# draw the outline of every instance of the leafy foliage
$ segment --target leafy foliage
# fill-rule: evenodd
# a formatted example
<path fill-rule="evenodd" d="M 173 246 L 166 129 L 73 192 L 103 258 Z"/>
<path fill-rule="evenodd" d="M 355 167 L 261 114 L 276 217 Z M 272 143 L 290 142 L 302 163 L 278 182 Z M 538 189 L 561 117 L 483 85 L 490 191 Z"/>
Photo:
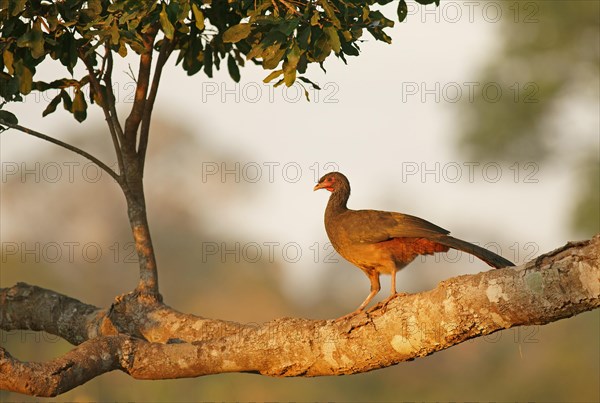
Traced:
<path fill-rule="evenodd" d="M 86 118 L 86 90 L 89 103 L 102 102 L 103 97 L 94 93 L 90 75 L 74 77 L 74 68 L 80 60 L 96 69 L 99 78 L 107 72 L 108 52 L 125 57 L 130 51 L 140 55 L 148 51 L 147 42 L 158 52 L 164 40 L 171 42 L 177 54 L 176 61 L 190 76 L 202 71 L 211 78 L 215 69 L 219 69 L 226 58 L 228 72 L 234 81 L 240 81 L 240 68 L 249 60 L 268 70 L 274 70 L 265 81 L 279 78 L 275 85 L 292 85 L 300 75 L 305 73 L 310 62 L 322 64 L 332 54 L 346 61 L 346 56 L 357 56 L 360 51 L 359 45 L 365 29 L 377 40 L 390 43 L 391 39 L 384 31 L 395 24 L 375 8 L 391 0 L 234 0 L 222 1 L 200 0 L 142 1 L 126 0 L 66 0 L 55 2 L 35 0 L 0 0 L 1 44 L 0 96 L 7 101 L 18 101 L 33 90 L 41 91 L 54 90 L 58 92 L 43 114 L 53 113 L 60 102 L 80 122 Z M 71 76 L 50 82 L 35 81 L 36 67 L 48 57 L 64 65 Z M 406 0 L 400 0 L 398 14 L 401 21 L 407 17 Z M 440 0 L 415 0 L 420 4 L 436 3 Z"/>

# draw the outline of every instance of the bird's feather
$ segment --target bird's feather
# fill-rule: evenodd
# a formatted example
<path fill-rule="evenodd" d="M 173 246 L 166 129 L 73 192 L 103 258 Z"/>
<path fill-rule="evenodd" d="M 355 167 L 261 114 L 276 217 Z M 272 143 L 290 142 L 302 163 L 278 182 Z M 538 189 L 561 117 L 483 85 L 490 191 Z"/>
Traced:
<path fill-rule="evenodd" d="M 450 233 L 448 231 L 430 222 L 414 216 L 399 213 L 370 210 L 349 210 L 337 216 L 334 225 L 346 234 L 348 239 L 352 242 L 359 243 L 373 243 L 382 242 L 394 238 L 433 238 Z"/>

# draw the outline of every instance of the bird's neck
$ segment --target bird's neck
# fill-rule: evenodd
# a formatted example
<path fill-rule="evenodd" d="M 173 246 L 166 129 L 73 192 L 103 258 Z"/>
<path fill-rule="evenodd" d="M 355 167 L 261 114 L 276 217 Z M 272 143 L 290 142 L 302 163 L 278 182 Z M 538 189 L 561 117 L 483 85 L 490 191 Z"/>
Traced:
<path fill-rule="evenodd" d="M 327 205 L 325 213 L 326 218 L 337 215 L 344 212 L 348 210 L 347 206 L 347 202 L 349 198 L 350 194 L 350 189 L 342 188 L 332 192 Z"/>

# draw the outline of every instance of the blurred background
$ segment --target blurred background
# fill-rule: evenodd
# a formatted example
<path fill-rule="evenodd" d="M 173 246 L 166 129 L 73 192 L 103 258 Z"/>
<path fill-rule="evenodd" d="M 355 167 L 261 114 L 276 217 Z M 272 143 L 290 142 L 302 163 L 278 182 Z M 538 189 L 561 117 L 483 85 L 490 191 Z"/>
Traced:
<path fill-rule="evenodd" d="M 353 191 L 348 207 L 399 211 L 420 216 L 452 231 L 454 236 L 492 248 L 518 265 L 573 240 L 590 238 L 599 231 L 599 118 L 600 2 L 571 0 L 530 2 L 443 2 L 439 8 L 410 6 L 407 21 L 391 30 L 392 46 L 365 37 L 360 58 L 326 61 L 327 74 L 315 68 L 307 75 L 322 86 L 322 91 L 309 90 L 311 102 L 305 101 L 302 87 L 274 88 L 262 83 L 266 72 L 248 64 L 237 85 L 221 70 L 212 80 L 200 75 L 189 78 L 171 60 L 163 75 L 151 133 L 145 180 L 149 219 L 158 260 L 161 291 L 167 304 L 183 312 L 247 323 L 260 323 L 282 316 L 334 319 L 356 308 L 370 290 L 365 275 L 335 254 L 326 237 L 322 218 L 329 193 L 311 191 L 320 175 L 337 169 L 349 176 Z M 326 400 L 331 401 L 481 400 L 600 401 L 600 316 L 594 311 L 544 326 L 508 329 L 414 361 L 360 375 L 309 379 L 275 379 L 249 374 L 230 374 L 173 381 L 136 381 L 121 373 L 106 374 L 53 400 L 82 401 Z M 138 271 L 124 203 L 115 182 L 81 157 L 23 134 L 10 130 L 0 136 L 2 170 L 0 216 L 1 257 L 0 286 L 8 288 L 20 280 L 56 291 L 98 306 L 108 306 L 116 296 L 136 287 Z M 62 110 L 42 120 L 41 113 L 51 98 L 31 93 L 23 104 L 9 106 L 23 125 L 75 144 L 114 166 L 112 147 L 101 114 L 93 109 L 83 125 Z M 430 289 L 445 278 L 488 270 L 484 263 L 464 255 L 450 254 L 418 259 L 397 275 L 399 291 L 416 292 Z M 21 360 L 47 360 L 69 351 L 70 345 L 49 334 L 21 331 L 0 333 L 0 344 Z M 134 82 L 125 72 L 138 69 L 135 59 L 126 59 L 115 67 L 118 103 L 123 117 L 131 105 Z M 32 401 L 36 399 L 0 391 L 1 401 Z M 384 277 L 379 301 L 387 296 L 389 277 Z M 46 63 L 41 75 L 56 75 L 56 67 Z M 384 8 L 393 17 L 395 2 Z"/>

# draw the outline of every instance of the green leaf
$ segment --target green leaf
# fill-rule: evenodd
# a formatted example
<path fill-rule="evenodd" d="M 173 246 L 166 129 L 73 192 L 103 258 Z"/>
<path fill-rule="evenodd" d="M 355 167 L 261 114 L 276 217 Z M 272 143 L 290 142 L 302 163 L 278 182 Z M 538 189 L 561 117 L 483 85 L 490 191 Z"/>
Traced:
<path fill-rule="evenodd" d="M 278 25 L 275 29 L 284 34 L 286 37 L 293 33 L 293 31 L 297 28 L 299 23 L 299 19 L 297 18 L 291 18 L 293 19 L 288 19 Z"/>
<path fill-rule="evenodd" d="M 116 45 L 119 43 L 120 35 L 118 27 L 118 23 L 115 21 L 114 21 L 110 29 L 111 43 L 112 45 Z"/>
<path fill-rule="evenodd" d="M 87 8 L 93 12 L 95 16 L 96 16 L 102 12 L 102 5 L 100 0 L 88 0 L 87 3 Z"/>
<path fill-rule="evenodd" d="M 2 110 L 0 110 L 0 123 L 5 122 L 11 124 L 18 124 L 18 120 L 16 116 L 12 113 L 8 111 Z"/>
<path fill-rule="evenodd" d="M 77 89 L 73 100 L 71 112 L 72 112 L 76 120 L 81 123 L 86 119 L 87 115 L 87 104 L 85 100 L 84 93 L 79 89 Z"/>
<path fill-rule="evenodd" d="M 230 54 L 227 61 L 228 69 L 229 73 L 231 77 L 235 82 L 239 82 L 240 80 L 240 73 L 239 68 L 234 57 Z"/>
<path fill-rule="evenodd" d="M 69 95 L 65 90 L 61 90 L 61 92 L 60 94 L 63 101 L 63 105 L 64 109 L 70 112 L 72 109 L 72 102 Z"/>
<path fill-rule="evenodd" d="M 403 22 L 406 18 L 408 13 L 408 10 L 407 5 L 405 0 L 400 0 L 397 11 L 399 22 Z"/>
<path fill-rule="evenodd" d="M 169 19 L 166 9 L 166 6 L 164 2 L 162 5 L 162 10 L 160 13 L 159 17 L 161 26 L 163 31 L 165 35 L 168 39 L 172 40 L 174 36 L 174 31 L 175 31 L 174 27 Z"/>
<path fill-rule="evenodd" d="M 32 88 L 32 81 L 33 75 L 30 69 L 25 66 L 23 66 L 19 76 L 19 90 L 22 94 L 26 95 L 30 93 Z"/>
<path fill-rule="evenodd" d="M 308 62 L 307 56 L 306 52 L 301 55 L 297 65 L 297 69 L 298 73 L 302 74 L 306 73 Z"/>
<path fill-rule="evenodd" d="M 25 47 L 30 48 L 32 57 L 36 59 L 44 55 L 44 41 L 43 34 L 41 30 L 41 22 L 39 18 L 28 31 L 17 39 L 16 43 L 18 47 Z"/>
<path fill-rule="evenodd" d="M 272 72 L 267 76 L 263 79 L 264 84 L 265 83 L 268 83 L 274 79 L 282 75 L 283 73 L 283 69 L 279 69 L 281 70 L 276 70 Z"/>
<path fill-rule="evenodd" d="M 73 74 L 73 69 L 77 62 L 77 54 L 76 41 L 70 33 L 62 35 L 59 48 L 61 53 L 59 55 L 60 60 L 63 65 L 68 69 L 71 74 Z"/>
<path fill-rule="evenodd" d="M 34 59 L 37 59 L 45 55 L 44 46 L 44 39 L 43 34 L 41 28 L 41 20 L 37 19 L 33 26 L 32 32 L 33 34 L 32 39 L 31 50 L 31 54 Z"/>
<path fill-rule="evenodd" d="M 312 55 L 314 60 L 320 63 L 324 61 L 328 57 L 331 52 L 331 44 L 328 39 L 327 35 L 322 35 L 314 42 L 314 46 L 312 50 Z"/>
<path fill-rule="evenodd" d="M 24 7 L 25 9 L 26 0 L 15 0 L 15 1 L 8 2 L 13 6 L 11 14 L 13 17 L 16 16 L 23 11 Z"/>
<path fill-rule="evenodd" d="M 335 14 L 335 12 L 332 6 L 330 5 L 328 0 L 320 0 L 320 3 L 323 8 L 333 24 L 336 28 L 341 29 L 341 24 L 339 20 Z"/>
<path fill-rule="evenodd" d="M 195 24 L 198 30 L 202 31 L 205 27 L 204 20 L 204 15 L 203 13 L 198 7 L 195 3 L 192 3 L 192 9 L 195 20 Z"/>
<path fill-rule="evenodd" d="M 17 77 L 8 75 L 8 74 L 0 72 L 0 96 L 7 101 L 22 101 L 22 98 L 19 92 L 19 81 Z"/>
<path fill-rule="evenodd" d="M 319 12 L 315 10 L 310 20 L 310 25 L 313 26 L 320 25 L 320 16 Z"/>
<path fill-rule="evenodd" d="M 296 78 L 296 69 L 285 69 L 284 67 L 284 81 L 287 87 L 291 87 L 294 83 Z"/>
<path fill-rule="evenodd" d="M 359 51 L 355 44 L 352 44 L 348 42 L 343 42 L 342 44 L 342 48 L 343 52 L 347 55 L 353 56 L 357 56 L 359 55 Z"/>
<path fill-rule="evenodd" d="M 310 84 L 313 88 L 317 90 L 321 90 L 321 88 L 315 83 L 309 79 L 305 77 L 298 77 L 298 79 L 306 83 Z"/>
<path fill-rule="evenodd" d="M 329 42 L 332 48 L 336 54 L 339 54 L 341 47 L 340 39 L 337 30 L 332 26 L 330 26 L 323 29 L 323 30 L 329 39 Z"/>
<path fill-rule="evenodd" d="M 236 43 L 243 39 L 247 38 L 251 31 L 251 25 L 247 23 L 243 23 L 232 26 L 223 33 L 223 43 Z"/>
<path fill-rule="evenodd" d="M 45 109 L 42 114 L 42 117 L 44 117 L 54 112 L 55 112 L 56 108 L 60 102 L 62 97 L 62 93 L 60 93 L 55 97 L 54 97 Z"/>
<path fill-rule="evenodd" d="M 118 51 L 117 51 L 120 56 L 124 58 L 127 56 L 127 48 L 124 41 L 120 41 L 119 43 L 119 47 Z"/>
<path fill-rule="evenodd" d="M 269 47 L 262 53 L 263 61 L 262 65 L 264 69 L 270 70 L 276 68 L 279 63 L 285 54 L 287 49 L 283 48 L 280 48 L 280 44 L 276 44 Z"/>
<path fill-rule="evenodd" d="M 311 36 L 311 30 L 310 26 L 306 26 L 303 30 L 300 31 L 297 37 L 297 40 L 299 44 L 302 48 L 307 48 L 310 42 Z"/>
<path fill-rule="evenodd" d="M 12 75 L 14 72 L 13 64 L 14 58 L 14 54 L 8 50 L 8 48 L 4 50 L 3 55 L 3 61 L 4 65 L 6 68 L 8 73 Z"/>
<path fill-rule="evenodd" d="M 213 74 L 213 50 L 211 45 L 207 44 L 205 48 L 204 55 L 204 71 L 207 76 L 211 78 L 212 78 Z"/>
<path fill-rule="evenodd" d="M 435 3 L 437 7 L 438 5 L 439 7 L 440 0 L 414 0 L 418 3 L 424 5 Z"/>
<path fill-rule="evenodd" d="M 286 60 L 283 65 L 284 76 L 284 80 L 287 87 L 290 87 L 295 82 L 297 71 L 297 66 L 301 56 L 301 52 L 296 43 L 294 43 L 287 55 Z"/>

